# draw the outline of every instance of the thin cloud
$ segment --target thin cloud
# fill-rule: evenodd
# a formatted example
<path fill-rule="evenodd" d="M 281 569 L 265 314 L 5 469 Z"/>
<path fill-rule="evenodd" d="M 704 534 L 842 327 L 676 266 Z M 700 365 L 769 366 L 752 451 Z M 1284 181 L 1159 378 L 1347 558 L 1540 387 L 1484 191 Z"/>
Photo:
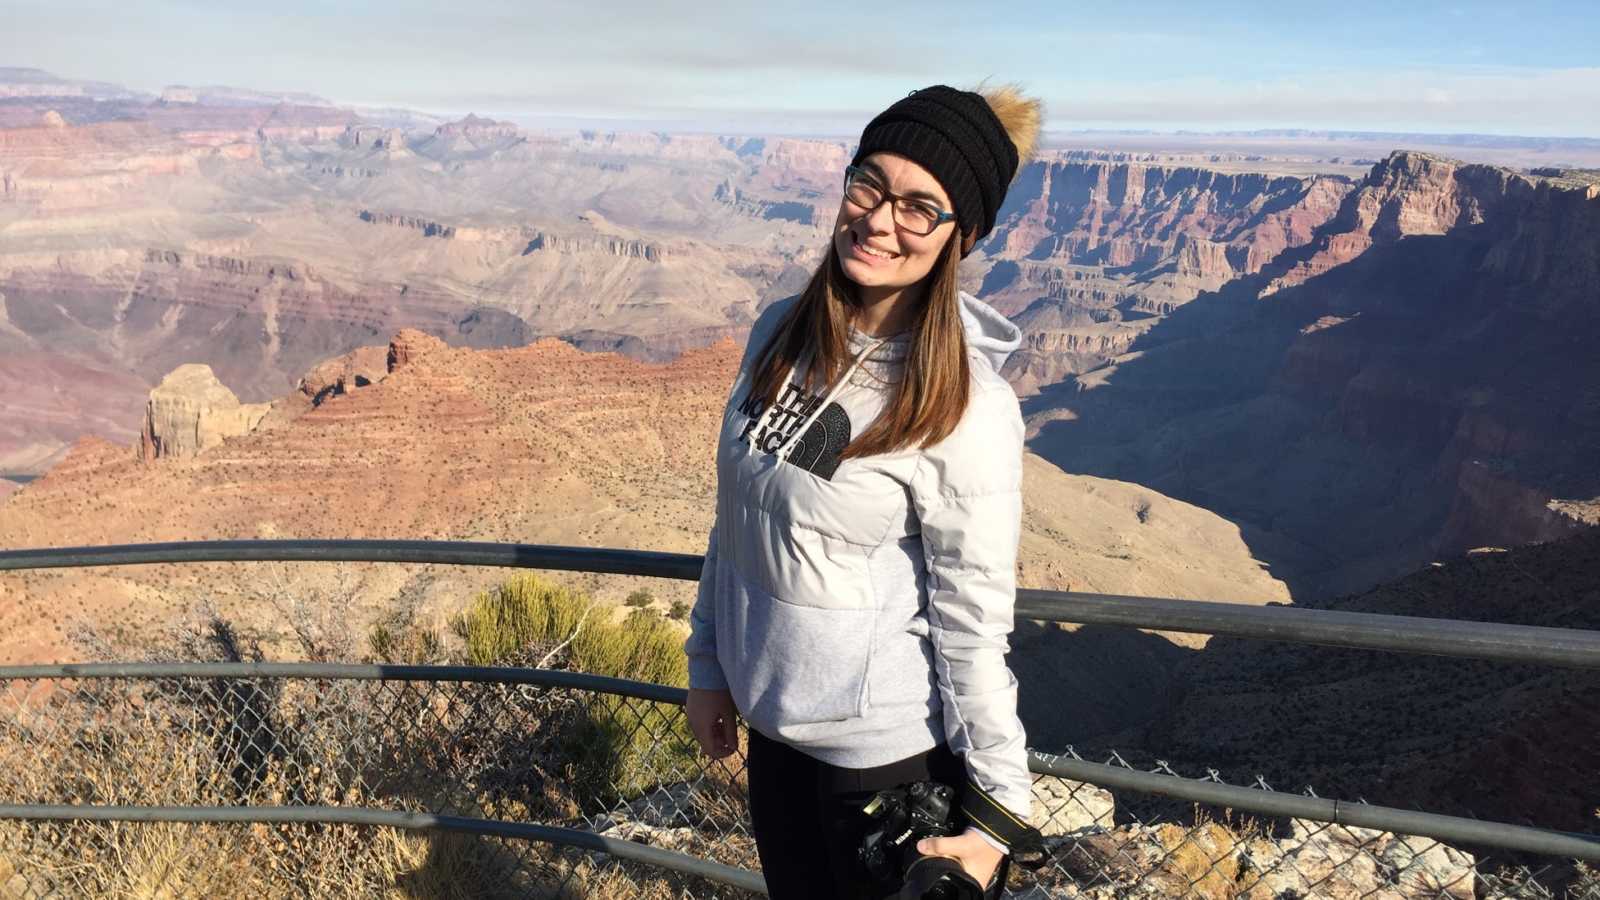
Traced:
<path fill-rule="evenodd" d="M 1141 83 L 1123 82 L 1053 86 L 1047 94 L 1048 129 L 1068 129 L 1087 123 L 1148 127 L 1178 124 L 1190 127 L 1306 127 L 1416 131 L 1459 130 L 1577 136 L 1600 136 L 1600 68 L 1529 70 L 1419 70 L 1330 72 L 1268 82 L 1237 82 L 1218 79 L 1188 79 Z"/>

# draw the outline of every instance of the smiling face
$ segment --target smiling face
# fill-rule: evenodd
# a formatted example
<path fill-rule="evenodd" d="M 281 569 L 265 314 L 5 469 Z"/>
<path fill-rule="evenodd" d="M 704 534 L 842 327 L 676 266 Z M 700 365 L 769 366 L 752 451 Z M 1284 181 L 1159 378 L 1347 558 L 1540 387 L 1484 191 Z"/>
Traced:
<path fill-rule="evenodd" d="M 866 210 L 843 198 L 834 230 L 834 246 L 845 274 L 862 289 L 863 301 L 870 302 L 919 283 L 928 275 L 954 233 L 956 222 L 944 221 L 928 235 L 918 235 L 896 226 L 890 201 L 883 202 L 874 210 Z M 943 210 L 952 210 L 951 200 L 935 178 L 919 164 L 897 154 L 880 152 L 866 156 L 859 165 L 873 176 L 880 187 L 900 196 L 926 200 Z"/>

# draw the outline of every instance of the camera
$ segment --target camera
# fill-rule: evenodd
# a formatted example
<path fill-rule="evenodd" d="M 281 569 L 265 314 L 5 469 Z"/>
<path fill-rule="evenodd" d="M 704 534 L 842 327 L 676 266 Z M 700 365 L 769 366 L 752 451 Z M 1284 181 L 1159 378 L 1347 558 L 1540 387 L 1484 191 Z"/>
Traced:
<path fill-rule="evenodd" d="M 922 838 L 951 836 L 960 832 L 954 821 L 954 791 L 947 785 L 930 780 L 878 791 L 861 810 L 873 821 L 859 850 L 861 859 L 870 874 L 881 883 L 901 885 L 899 897 L 932 900 L 982 900 L 985 890 L 954 859 L 924 855 L 916 849 Z"/>

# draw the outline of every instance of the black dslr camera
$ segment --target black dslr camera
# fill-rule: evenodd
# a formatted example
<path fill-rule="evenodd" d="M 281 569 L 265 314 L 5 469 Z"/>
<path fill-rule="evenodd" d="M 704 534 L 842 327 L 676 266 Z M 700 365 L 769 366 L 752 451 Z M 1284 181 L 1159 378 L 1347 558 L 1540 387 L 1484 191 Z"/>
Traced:
<path fill-rule="evenodd" d="M 858 852 L 869 873 L 880 883 L 902 885 L 899 897 L 932 900 L 982 900 L 985 889 L 950 857 L 925 856 L 915 848 L 922 838 L 951 836 L 960 832 L 954 823 L 954 793 L 949 786 L 932 780 L 879 791 L 862 809 L 873 822 Z"/>

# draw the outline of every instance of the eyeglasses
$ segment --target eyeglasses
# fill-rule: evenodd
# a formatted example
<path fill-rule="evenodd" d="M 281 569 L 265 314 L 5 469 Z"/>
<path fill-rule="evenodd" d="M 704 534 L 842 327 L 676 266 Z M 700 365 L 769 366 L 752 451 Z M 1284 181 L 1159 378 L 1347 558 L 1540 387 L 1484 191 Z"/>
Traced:
<path fill-rule="evenodd" d="M 845 198 L 851 203 L 872 213 L 886 198 L 895 201 L 891 204 L 892 218 L 898 226 L 917 235 L 927 235 L 945 222 L 954 220 L 956 216 L 926 201 L 893 194 L 884 189 L 868 171 L 853 165 L 845 167 Z"/>

